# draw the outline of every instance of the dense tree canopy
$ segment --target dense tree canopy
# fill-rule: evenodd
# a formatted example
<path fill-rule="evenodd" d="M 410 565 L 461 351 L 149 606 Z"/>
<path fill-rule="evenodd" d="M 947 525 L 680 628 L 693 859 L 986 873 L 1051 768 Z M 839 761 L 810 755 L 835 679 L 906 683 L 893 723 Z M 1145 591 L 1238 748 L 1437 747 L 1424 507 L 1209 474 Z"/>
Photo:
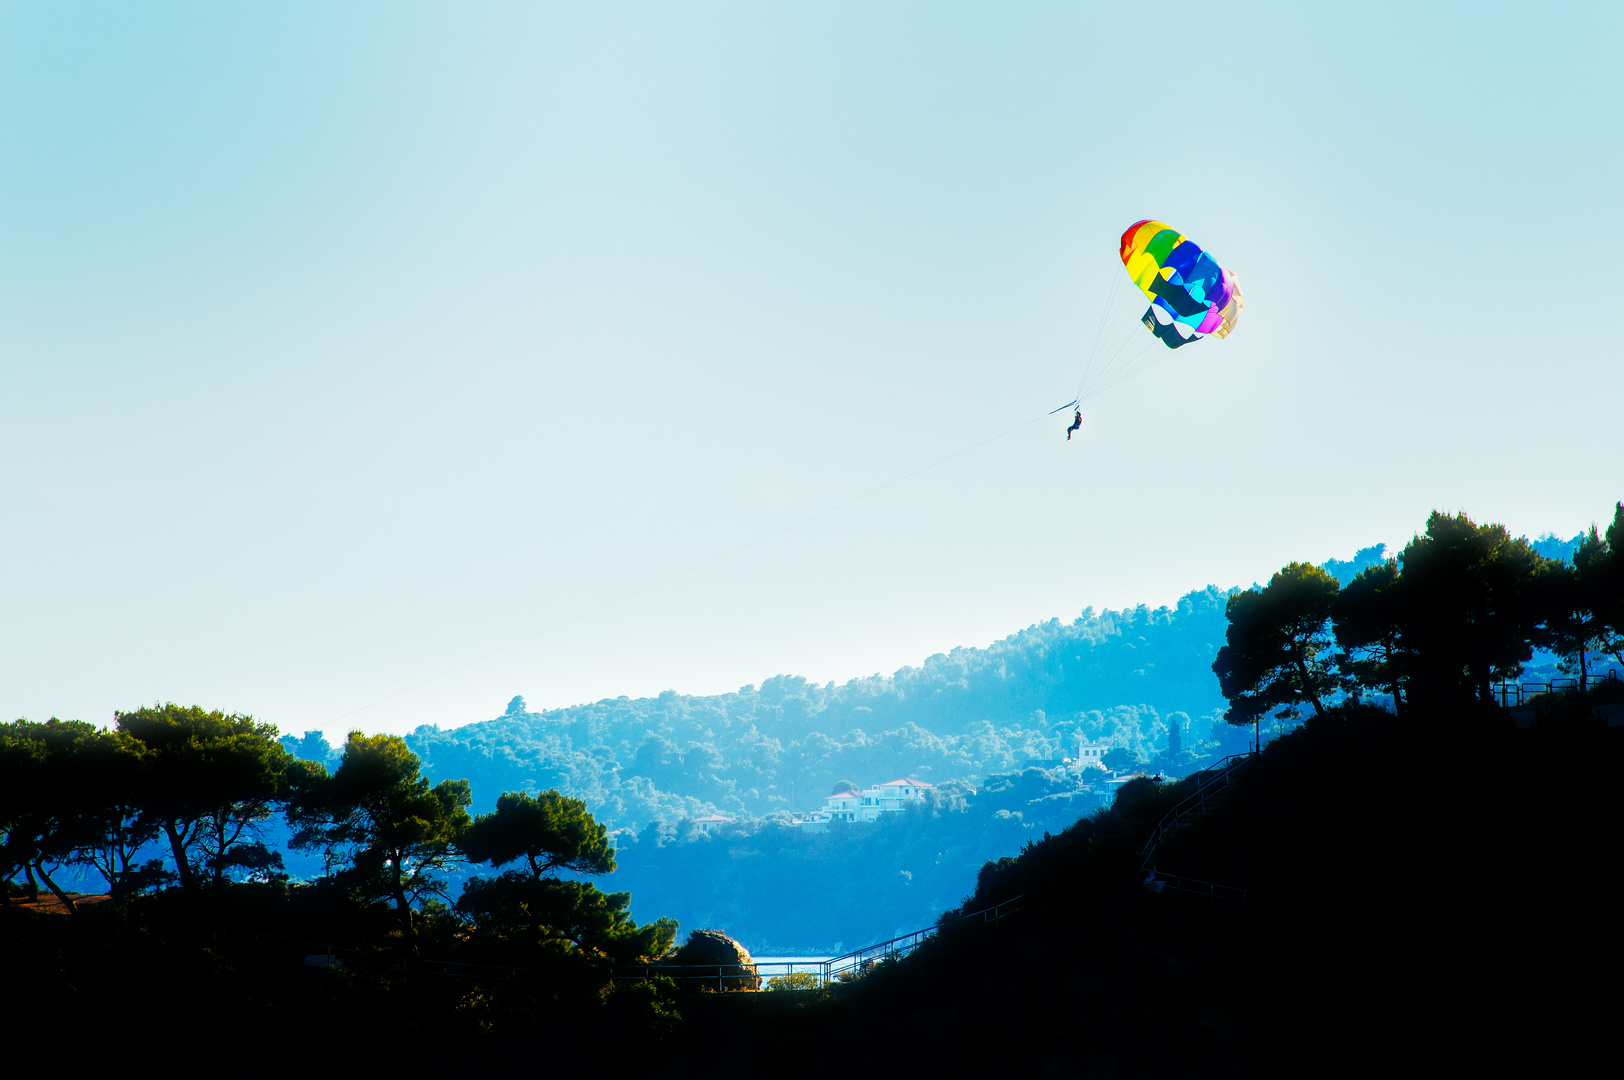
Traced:
<path fill-rule="evenodd" d="M 838 780 L 865 785 L 906 775 L 939 784 L 1057 763 L 1075 752 L 1079 739 L 1126 746 L 1137 760 L 1149 761 L 1165 748 L 1169 714 L 1179 710 L 1196 720 L 1184 730 L 1186 749 L 1199 750 L 1225 706 L 1209 668 L 1224 635 L 1224 591 L 1207 587 L 1166 607 L 1084 612 L 1076 619 L 1043 621 L 984 648 L 956 648 L 900 670 L 832 684 L 782 675 L 723 694 L 612 698 L 561 709 L 533 710 L 517 697 L 500 718 L 453 728 L 422 727 L 406 737 L 432 777 L 469 777 L 475 784 L 475 809 L 489 812 L 499 791 L 555 789 L 585 802 L 609 828 L 641 828 L 714 813 L 763 817 L 818 808 Z"/>
<path fill-rule="evenodd" d="M 117 730 L 140 746 L 143 814 L 162 832 L 169 844 L 179 882 L 184 888 L 195 888 L 208 879 L 217 884 L 224 878 L 233 847 L 259 839 L 259 827 L 268 820 L 284 790 L 289 756 L 276 740 L 276 728 L 247 716 L 169 704 L 116 714 Z"/>
<path fill-rule="evenodd" d="M 1491 681 L 1515 675 L 1530 657 L 1550 610 L 1542 608 L 1542 577 L 1558 564 L 1537 554 L 1526 539 L 1512 537 L 1502 525 L 1476 525 L 1465 514 L 1432 513 L 1423 532 L 1410 541 L 1399 557 L 1404 594 L 1404 636 L 1409 652 L 1426 657 L 1411 679 L 1412 696 L 1433 705 L 1456 707 L 1474 702 L 1486 706 L 1492 703 Z"/>
<path fill-rule="evenodd" d="M 1227 602 L 1227 644 L 1219 651 L 1212 667 L 1231 706 L 1225 717 L 1233 724 L 1254 724 L 1261 715 L 1272 713 L 1289 718 L 1296 717 L 1305 704 L 1322 715 L 1326 697 L 1343 689 L 1347 681 L 1335 668 L 1330 617 L 1339 589 L 1337 580 L 1317 565 L 1294 562 L 1276 573 L 1265 588 L 1235 592 Z"/>
<path fill-rule="evenodd" d="M 7 957 L 26 947 L 22 985 L 34 996 L 68 984 L 68 970 L 95 988 L 122 977 L 124 991 L 104 994 L 97 1008 L 120 1017 L 149 1003 L 160 1024 L 213 1011 L 215 993 L 233 987 L 244 1015 L 285 1015 L 307 1004 L 326 1023 L 372 1008 L 373 1026 L 403 1009 L 458 1024 L 470 1015 L 505 1015 L 523 1031 L 540 1018 L 564 1031 L 577 1022 L 635 1024 L 666 1014 L 659 986 L 628 987 L 611 981 L 615 966 L 661 959 L 672 947 L 677 925 L 672 919 L 632 920 L 629 895 L 553 876 L 565 872 L 609 873 L 615 867 L 606 832 L 574 798 L 508 793 L 476 828 L 467 815 L 468 781 L 428 782 L 411 750 L 398 737 L 352 734 L 334 773 L 318 761 L 292 760 L 269 726 L 216 711 L 170 705 L 119 714 L 116 731 L 60 720 L 0 724 L 0 886 Z M 279 808 L 295 827 L 295 841 L 326 853 L 330 872 L 314 882 L 291 882 L 267 826 Z M 447 873 L 466 861 L 464 842 L 483 860 L 525 864 L 493 880 L 473 879 L 455 910 L 442 903 Z M 101 872 L 112 895 L 84 897 L 63 885 L 62 870 L 75 864 Z M 311 947 L 322 948 L 343 980 L 314 980 L 303 960 Z M 43 884 L 72 919 L 39 913 L 55 906 L 36 895 Z M 63 941 L 87 943 L 77 958 L 63 956 Z M 163 883 L 184 886 L 143 895 Z M 472 981 L 446 981 L 448 971 Z M 20 874 L 36 888 L 17 887 Z"/>
<path fill-rule="evenodd" d="M 323 850 L 330 868 L 344 867 L 344 880 L 362 896 L 392 899 L 398 915 L 410 926 L 412 905 L 426 895 L 444 892 L 443 871 L 458 859 L 458 842 L 471 823 L 466 808 L 471 800 L 467 780 L 445 780 L 433 786 L 420 773 L 419 760 L 398 736 L 351 733 L 344 747 L 342 762 L 331 778 L 315 772 L 288 814 L 296 829 L 293 843 L 299 848 Z"/>
<path fill-rule="evenodd" d="M 174 881 L 176 876 L 165 869 L 161 859 L 142 858 L 143 852 L 159 833 L 159 824 L 147 805 L 149 756 L 141 743 L 122 732 L 95 731 L 80 740 L 72 767 L 83 826 L 73 861 L 97 870 L 114 896 L 122 896 Z"/>
<path fill-rule="evenodd" d="M 1614 518 L 1603 535 L 1595 526 L 1583 537 L 1572 558 L 1572 569 L 1558 577 L 1558 595 L 1553 606 L 1558 616 L 1551 626 L 1552 648 L 1566 660 L 1565 668 L 1582 676 L 1588 673 L 1591 654 L 1610 656 L 1614 662 L 1624 667 L 1624 502 L 1615 506 Z"/>
<path fill-rule="evenodd" d="M 534 797 L 520 791 L 501 794 L 495 812 L 477 817 L 462 841 L 463 850 L 473 862 L 487 862 L 497 868 L 523 858 L 529 873 L 537 878 L 560 869 L 586 874 L 605 874 L 615 870 L 614 849 L 609 846 L 606 827 L 596 822 L 581 800 L 563 796 L 553 789 Z"/>
<path fill-rule="evenodd" d="M 55 881 L 55 870 L 72 860 L 80 846 L 93 840 L 95 794 L 82 770 L 89 757 L 87 745 L 101 740 L 102 734 L 91 724 L 53 719 L 42 724 L 19 720 L 0 729 L 0 870 L 7 881 L 21 871 L 31 883 L 42 880 L 68 911 L 74 910 L 73 901 Z"/>
<path fill-rule="evenodd" d="M 1495 524 L 1479 525 L 1463 514 L 1434 513 L 1396 559 L 1364 566 L 1340 592 L 1323 572 L 1294 562 L 1276 575 L 1267 588 L 1238 593 L 1230 598 L 1228 642 L 1214 663 L 1234 723 L 1253 721 L 1264 715 L 1292 717 L 1302 701 L 1321 711 L 1327 695 L 1349 690 L 1387 695 L 1398 713 L 1423 702 L 1431 716 L 1463 716 L 1497 708 L 1495 682 L 1519 677 L 1538 648 L 1553 650 L 1583 696 L 1594 654 L 1605 653 L 1624 666 L 1624 635 L 1619 634 L 1621 576 L 1616 540 L 1624 539 L 1624 504 L 1619 504 L 1605 536 L 1595 527 L 1568 546 L 1569 562 L 1540 554 L 1535 545 Z M 1341 653 L 1327 649 L 1332 633 Z"/>
<path fill-rule="evenodd" d="M 1382 688 L 1391 696 L 1395 712 L 1402 713 L 1404 709 L 1403 681 L 1405 651 L 1403 639 L 1404 612 L 1397 559 L 1364 568 L 1338 594 L 1332 608 L 1336 642 L 1345 651 L 1338 660 L 1358 686 Z"/>

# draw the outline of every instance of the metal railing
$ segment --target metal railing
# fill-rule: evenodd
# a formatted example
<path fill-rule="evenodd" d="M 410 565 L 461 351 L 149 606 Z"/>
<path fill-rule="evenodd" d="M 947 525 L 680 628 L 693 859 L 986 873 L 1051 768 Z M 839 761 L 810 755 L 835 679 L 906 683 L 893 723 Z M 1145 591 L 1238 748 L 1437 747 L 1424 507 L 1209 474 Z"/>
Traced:
<path fill-rule="evenodd" d="M 1196 775 L 1200 777 L 1196 790 L 1176 804 L 1160 821 L 1141 849 L 1141 869 L 1146 871 L 1145 888 L 1160 894 L 1165 888 L 1245 904 L 1249 894 L 1247 890 L 1158 871 L 1153 862 L 1162 843 L 1185 825 L 1206 814 L 1213 800 L 1229 788 L 1233 774 L 1238 767 L 1256 755 L 1256 750 L 1224 757 L 1212 767 Z"/>
<path fill-rule="evenodd" d="M 796 975 L 810 976 L 816 989 L 861 977 L 881 962 L 906 956 L 939 932 L 940 925 L 924 928 L 826 960 L 753 961 L 750 965 L 732 964 L 684 965 L 664 963 L 620 966 L 614 969 L 613 978 L 617 980 L 644 979 L 663 976 L 674 979 L 683 989 L 756 990 L 773 979 Z M 1024 896 L 1017 896 L 998 904 L 960 917 L 957 922 L 995 923 L 1018 912 Z"/>
<path fill-rule="evenodd" d="M 1191 820 L 1205 814 L 1209 802 L 1228 788 L 1235 769 L 1255 755 L 1255 750 L 1227 756 L 1195 776 L 1200 777 L 1196 790 L 1178 803 L 1160 821 L 1141 849 L 1141 867 L 1150 870 L 1154 856 L 1162 843 Z"/>
<path fill-rule="evenodd" d="M 1491 693 L 1503 708 L 1516 708 L 1531 705 L 1536 697 L 1578 691 L 1581 681 L 1580 677 L 1558 677 L 1545 682 L 1514 682 L 1507 680 L 1491 687 Z M 1618 686 L 1620 682 L 1617 670 L 1610 670 L 1604 674 L 1583 676 L 1583 681 L 1586 691 L 1605 686 Z"/>
<path fill-rule="evenodd" d="M 1152 871 L 1146 878 L 1145 886 L 1152 891 L 1159 893 L 1166 889 L 1206 896 L 1213 899 L 1223 899 L 1245 904 L 1249 894 L 1247 890 L 1186 877 Z"/>

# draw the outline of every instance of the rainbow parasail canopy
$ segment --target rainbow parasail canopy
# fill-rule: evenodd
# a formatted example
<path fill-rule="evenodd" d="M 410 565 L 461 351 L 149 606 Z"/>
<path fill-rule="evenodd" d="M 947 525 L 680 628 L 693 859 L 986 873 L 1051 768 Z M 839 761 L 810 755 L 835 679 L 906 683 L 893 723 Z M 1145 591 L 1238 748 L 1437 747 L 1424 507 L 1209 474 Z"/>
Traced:
<path fill-rule="evenodd" d="M 1242 292 L 1233 274 L 1220 266 L 1210 254 L 1166 224 L 1145 219 L 1132 225 L 1122 234 L 1120 256 L 1129 275 L 1152 302 L 1141 322 L 1171 349 L 1209 335 L 1227 337 L 1244 305 Z"/>

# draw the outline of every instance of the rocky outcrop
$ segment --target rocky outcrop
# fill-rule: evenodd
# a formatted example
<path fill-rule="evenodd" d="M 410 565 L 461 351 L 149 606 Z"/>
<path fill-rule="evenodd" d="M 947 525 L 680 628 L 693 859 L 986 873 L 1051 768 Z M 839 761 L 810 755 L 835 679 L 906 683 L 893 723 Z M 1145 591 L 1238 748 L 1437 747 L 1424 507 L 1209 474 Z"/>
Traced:
<path fill-rule="evenodd" d="M 741 945 L 726 934 L 718 930 L 700 929 L 690 933 L 685 943 L 668 962 L 687 968 L 682 974 L 683 989 L 691 991 L 718 991 L 755 990 L 760 988 L 761 982 L 749 952 Z"/>

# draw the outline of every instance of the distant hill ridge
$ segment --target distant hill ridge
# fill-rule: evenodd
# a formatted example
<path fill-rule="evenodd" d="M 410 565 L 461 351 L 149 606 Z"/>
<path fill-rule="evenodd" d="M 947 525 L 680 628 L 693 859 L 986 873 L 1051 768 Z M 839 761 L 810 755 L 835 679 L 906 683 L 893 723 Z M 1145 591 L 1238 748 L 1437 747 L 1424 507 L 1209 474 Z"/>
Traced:
<path fill-rule="evenodd" d="M 1083 737 L 1126 747 L 1144 760 L 1165 747 L 1170 717 L 1182 723 L 1186 745 L 1203 741 L 1223 703 L 1209 667 L 1225 633 L 1225 592 L 1213 586 L 1184 595 L 1173 607 L 1086 611 L 1068 624 L 1051 618 L 983 648 L 960 647 L 894 673 L 823 684 L 784 674 L 728 694 L 609 699 L 534 713 L 516 696 L 502 717 L 453 729 L 423 726 L 407 738 L 432 775 L 472 778 L 477 801 L 490 801 L 502 789 L 553 787 L 587 800 L 601 819 L 623 828 L 717 811 L 759 815 L 818 806 L 834 782 L 911 774 L 935 783 L 958 779 L 967 782 L 1034 763 L 1056 763 Z"/>
<path fill-rule="evenodd" d="M 623 697 L 535 712 L 516 696 L 501 717 L 452 728 L 422 726 L 407 737 L 432 777 L 473 780 L 475 809 L 488 809 L 502 790 L 555 788 L 586 801 L 611 827 L 631 829 L 719 812 L 757 817 L 813 808 L 836 783 L 910 775 L 939 784 L 957 780 L 970 787 L 985 777 L 1058 762 L 1083 738 L 1122 747 L 1147 764 L 1166 752 L 1171 723 L 1180 724 L 1184 755 L 1192 762 L 1237 748 L 1244 736 L 1216 722 L 1225 706 L 1210 666 L 1224 640 L 1226 591 L 1210 585 L 1187 594 L 1171 607 L 1087 610 L 1070 622 L 1053 619 L 1030 626 L 984 648 L 960 647 L 892 673 L 821 684 L 784 674 L 727 694 L 687 695 L 671 690 L 650 698 Z M 1322 564 L 1343 583 L 1391 553 L 1379 543 Z M 1533 544 L 1545 556 L 1566 557 L 1579 542 L 1545 535 Z"/>

